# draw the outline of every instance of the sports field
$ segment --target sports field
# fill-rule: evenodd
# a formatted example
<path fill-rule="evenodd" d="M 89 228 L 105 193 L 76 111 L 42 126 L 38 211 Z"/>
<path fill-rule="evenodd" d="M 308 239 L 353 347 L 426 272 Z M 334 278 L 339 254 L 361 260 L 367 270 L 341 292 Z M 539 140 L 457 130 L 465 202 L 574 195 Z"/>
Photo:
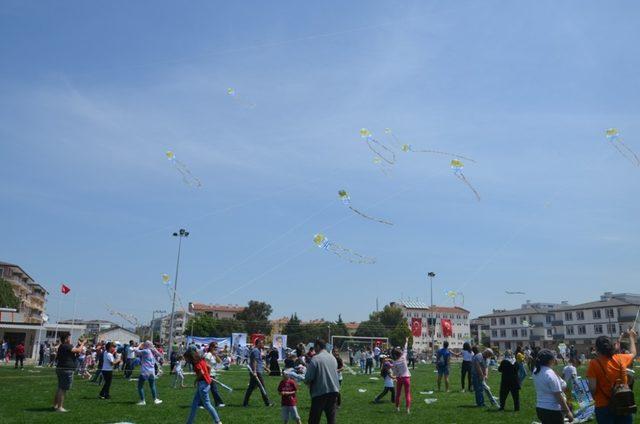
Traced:
<path fill-rule="evenodd" d="M 147 400 L 147 406 L 137 406 L 138 399 L 135 382 L 125 380 L 120 372 L 116 372 L 111 390 L 112 399 L 107 401 L 98 399 L 99 386 L 76 377 L 65 403 L 68 413 L 57 413 L 50 410 L 56 385 L 56 378 L 54 369 L 29 367 L 22 371 L 4 366 L 0 368 L 0 423 L 116 423 L 120 422 L 143 423 L 179 423 L 186 422 L 193 394 L 194 375 L 187 375 L 185 383 L 189 388 L 175 389 L 170 388 L 171 378 L 166 375 L 158 380 L 159 397 L 165 402 L 160 405 L 153 405 Z M 369 403 L 382 388 L 382 379 L 373 380 L 369 377 L 378 377 L 377 372 L 370 376 L 345 374 L 342 391 L 343 403 L 338 415 L 340 423 L 403 423 L 412 422 L 445 424 L 456 423 L 530 423 L 535 420 L 535 394 L 528 378 L 521 393 L 522 411 L 514 414 L 511 401 L 507 400 L 507 412 L 500 412 L 493 408 L 475 409 L 473 393 L 461 393 L 459 380 L 460 370 L 456 363 L 452 367 L 452 393 L 419 394 L 435 389 L 436 374 L 432 365 L 419 365 L 413 372 L 412 385 L 413 405 L 410 420 L 404 412 L 397 413 L 391 403 L 375 404 Z M 233 388 L 233 393 L 220 389 L 227 406 L 219 410 L 223 423 L 280 423 L 279 397 L 276 392 L 279 377 L 266 377 L 267 389 L 276 406 L 267 408 L 262 405 L 258 392 L 254 393 L 250 407 L 246 408 L 241 407 L 242 399 L 248 380 L 247 371 L 235 367 L 219 376 L 221 381 Z M 301 386 L 298 398 L 298 406 L 302 419 L 306 422 L 310 400 L 306 388 Z M 493 371 L 490 375 L 490 384 L 496 396 L 498 392 L 500 375 Z M 202 423 L 212 422 L 204 410 L 199 410 L 197 422 Z M 437 398 L 436 403 L 426 404 L 424 398 Z M 363 394 L 358 389 L 366 389 Z"/>

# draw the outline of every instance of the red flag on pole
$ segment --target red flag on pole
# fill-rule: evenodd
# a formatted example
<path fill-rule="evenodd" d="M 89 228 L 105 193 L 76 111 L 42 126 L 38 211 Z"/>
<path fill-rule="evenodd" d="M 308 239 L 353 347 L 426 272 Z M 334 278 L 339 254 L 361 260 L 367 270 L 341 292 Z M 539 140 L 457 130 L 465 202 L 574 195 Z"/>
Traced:
<path fill-rule="evenodd" d="M 61 293 L 66 295 L 67 294 L 71 291 L 70 287 L 69 287 L 63 283 L 62 285 L 61 283 Z"/>
<path fill-rule="evenodd" d="M 421 337 L 422 331 L 422 319 L 420 318 L 411 318 L 411 331 L 413 336 L 416 337 Z"/>
<path fill-rule="evenodd" d="M 450 319 L 441 319 L 442 333 L 443 337 L 452 337 L 453 335 L 453 331 L 452 324 Z"/>

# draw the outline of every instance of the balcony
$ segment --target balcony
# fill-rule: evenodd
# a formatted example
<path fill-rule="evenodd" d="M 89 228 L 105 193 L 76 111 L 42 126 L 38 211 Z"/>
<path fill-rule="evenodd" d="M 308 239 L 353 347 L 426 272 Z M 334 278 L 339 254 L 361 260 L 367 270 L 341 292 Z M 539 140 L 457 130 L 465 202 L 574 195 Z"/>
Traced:
<path fill-rule="evenodd" d="M 544 339 L 544 336 L 540 335 L 530 335 L 529 341 L 539 341 Z"/>
<path fill-rule="evenodd" d="M 635 315 L 620 315 L 618 318 L 618 322 L 622 323 L 629 322 L 635 322 L 633 321 L 637 318 L 636 317 Z"/>
<path fill-rule="evenodd" d="M 561 341 L 565 339 L 565 334 L 554 334 L 553 336 L 553 340 L 556 341 Z"/>
<path fill-rule="evenodd" d="M 562 320 L 552 320 L 551 323 L 552 326 L 562 326 L 564 325 L 564 321 Z"/>

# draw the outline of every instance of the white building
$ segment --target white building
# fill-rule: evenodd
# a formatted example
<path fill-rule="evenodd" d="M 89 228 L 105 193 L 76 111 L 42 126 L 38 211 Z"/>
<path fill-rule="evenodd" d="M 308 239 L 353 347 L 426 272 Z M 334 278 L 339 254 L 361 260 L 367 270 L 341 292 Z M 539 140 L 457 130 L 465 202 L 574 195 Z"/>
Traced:
<path fill-rule="evenodd" d="M 128 344 L 130 340 L 133 340 L 135 344 L 140 344 L 140 336 L 137 334 L 121 327 L 117 326 L 98 332 L 96 337 L 96 341 L 103 341 L 107 342 L 110 341 L 114 342 L 118 342 L 122 344 Z"/>
<path fill-rule="evenodd" d="M 640 308 L 640 294 L 621 293 L 617 295 L 607 291 L 601 296 L 600 300 L 571 306 L 567 305 L 555 309 L 555 317 L 553 324 L 555 332 L 553 338 L 559 342 L 563 340 L 566 345 L 574 345 L 579 352 L 588 352 L 598 336 L 605 335 L 616 339 L 633 324 Z M 636 322 L 636 331 L 640 330 L 640 322 Z"/>
<path fill-rule="evenodd" d="M 86 328 L 86 334 L 95 335 L 102 331 L 104 331 L 112 328 L 119 327 L 117 324 L 110 321 L 97 319 L 95 320 L 90 320 L 75 319 L 71 320 L 62 320 L 58 322 L 61 324 L 71 324 L 84 325 Z"/>
<path fill-rule="evenodd" d="M 170 330 L 170 320 L 171 314 L 169 314 L 151 321 L 151 330 L 153 334 L 153 340 L 162 343 L 168 343 Z M 174 335 L 173 337 L 174 343 L 180 343 L 186 341 L 185 334 L 187 328 L 188 314 L 183 311 L 176 311 L 174 314 Z"/>
<path fill-rule="evenodd" d="M 497 347 L 501 352 L 509 349 L 513 350 L 518 346 L 528 346 L 553 347 L 554 343 L 553 330 L 553 325 L 555 318 L 554 309 L 568 304 L 534 303 L 527 301 L 521 308 L 512 310 L 496 310 L 491 314 L 485 315 L 480 318 L 489 320 L 490 342 L 492 347 Z"/>
<path fill-rule="evenodd" d="M 425 303 L 419 301 L 405 300 L 390 303 L 391 306 L 400 307 L 410 326 L 411 324 L 411 318 L 419 318 L 422 322 L 422 333 L 420 337 L 414 337 L 413 349 L 418 352 L 428 351 L 433 348 L 432 341 L 436 346 L 447 340 L 451 349 L 458 350 L 462 348 L 464 342 L 471 340 L 470 331 L 469 311 L 460 307 L 451 307 L 435 306 L 431 307 Z M 453 336 L 446 339 L 442 337 L 441 319 L 449 319 L 452 324 Z"/>
<path fill-rule="evenodd" d="M 13 323 L 0 323 L 0 338 L 8 341 L 11 347 L 16 346 L 20 342 L 24 343 L 27 359 L 36 359 L 39 351 L 39 344 L 47 341 L 51 344 L 59 340 L 62 335 L 66 334 L 70 334 L 74 343 L 83 334 L 86 328 L 82 325 L 45 324 Z"/>

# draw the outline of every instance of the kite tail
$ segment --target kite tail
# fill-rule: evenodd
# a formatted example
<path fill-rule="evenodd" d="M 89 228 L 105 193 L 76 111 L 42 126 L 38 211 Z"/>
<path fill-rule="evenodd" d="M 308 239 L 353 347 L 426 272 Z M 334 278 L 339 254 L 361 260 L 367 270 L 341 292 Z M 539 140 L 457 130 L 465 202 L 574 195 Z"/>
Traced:
<path fill-rule="evenodd" d="M 475 163 L 477 162 L 473 159 L 460 155 L 447 152 L 440 151 L 434 150 L 414 150 L 414 149 L 410 147 L 411 152 L 422 153 L 430 153 L 444 155 L 458 158 L 466 160 Z"/>
<path fill-rule="evenodd" d="M 371 217 L 354 208 L 351 206 L 349 206 L 349 210 L 350 209 L 355 213 L 366 219 L 381 223 L 387 225 L 393 225 L 393 223 L 377 218 Z"/>
<path fill-rule="evenodd" d="M 481 198 L 478 192 L 477 191 L 466 178 L 462 173 L 456 173 L 456 176 L 468 186 L 472 191 L 475 195 L 478 201 L 481 201 Z"/>
<path fill-rule="evenodd" d="M 331 243 L 328 249 L 330 251 L 339 257 L 351 263 L 366 264 L 374 264 L 377 260 L 374 258 L 366 257 L 360 254 L 349 249 L 333 243 Z"/>
<path fill-rule="evenodd" d="M 192 174 L 188 168 L 183 163 L 179 161 L 174 159 L 175 166 L 178 171 L 181 175 L 185 184 L 196 187 L 201 187 L 202 185 L 200 180 Z"/>
<path fill-rule="evenodd" d="M 628 159 L 633 162 L 634 162 L 634 165 L 639 166 L 640 166 L 640 159 L 636 153 L 630 148 L 625 144 L 622 142 L 620 142 L 620 145 L 629 152 L 629 154 L 633 156 L 633 159 L 629 158 Z M 619 149 L 618 149 L 619 151 L 621 150 Z"/>
<path fill-rule="evenodd" d="M 383 144 L 371 137 L 367 137 L 367 145 L 371 151 L 377 155 L 380 159 L 391 165 L 395 164 L 396 158 L 394 152 Z M 374 143 L 383 149 L 389 154 L 391 155 L 391 159 L 386 158 L 382 153 L 378 151 L 373 147 L 372 143 Z"/>

